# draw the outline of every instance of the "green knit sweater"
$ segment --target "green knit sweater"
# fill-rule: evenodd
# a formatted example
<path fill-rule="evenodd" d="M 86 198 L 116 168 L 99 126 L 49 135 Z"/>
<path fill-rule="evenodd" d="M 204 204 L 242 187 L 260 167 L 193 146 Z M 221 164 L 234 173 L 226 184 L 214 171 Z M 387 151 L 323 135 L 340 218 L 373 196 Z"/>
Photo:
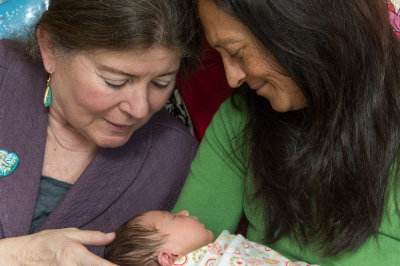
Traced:
<path fill-rule="evenodd" d="M 246 184 L 245 180 L 251 180 L 245 177 L 246 162 L 245 157 L 239 148 L 241 142 L 240 134 L 246 122 L 246 113 L 237 111 L 231 104 L 230 98 L 221 105 L 206 133 L 195 159 L 192 164 L 189 176 L 173 212 L 177 212 L 184 209 L 189 210 L 190 214 L 198 217 L 201 222 L 218 236 L 225 228 L 234 233 L 243 214 L 247 217 L 249 224 L 247 234 L 247 239 L 261 243 L 264 234 L 263 213 L 261 205 L 251 199 L 245 191 L 246 185 L 250 188 L 252 184 Z M 320 251 L 314 246 L 300 246 L 293 239 L 286 237 L 269 246 L 294 261 L 303 261 L 314 264 L 327 265 L 400 265 L 400 218 L 396 210 L 394 196 L 392 192 L 386 203 L 381 226 L 379 230 L 378 238 L 370 237 L 358 250 L 351 252 L 343 252 L 334 257 L 323 257 Z"/>

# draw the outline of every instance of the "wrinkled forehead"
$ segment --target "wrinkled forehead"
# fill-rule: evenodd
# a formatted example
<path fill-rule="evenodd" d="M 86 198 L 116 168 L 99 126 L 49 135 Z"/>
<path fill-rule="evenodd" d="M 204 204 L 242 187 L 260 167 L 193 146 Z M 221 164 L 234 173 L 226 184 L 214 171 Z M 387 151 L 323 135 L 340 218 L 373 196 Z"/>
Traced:
<path fill-rule="evenodd" d="M 200 17 L 202 21 L 208 19 L 213 20 L 217 20 L 218 18 L 218 13 L 222 11 L 217 6 L 212 0 L 198 0 L 198 10 Z"/>
<path fill-rule="evenodd" d="M 127 76 L 147 78 L 161 77 L 164 76 L 174 76 L 179 72 L 181 60 L 180 54 L 172 50 L 160 49 L 156 48 L 154 49 L 147 49 L 142 51 L 132 50 L 125 51 L 103 50 L 96 50 L 86 51 L 69 58 L 61 58 L 61 60 L 69 59 L 74 60 L 78 60 L 82 63 L 84 63 L 88 70 L 93 71 L 122 74 Z"/>
<path fill-rule="evenodd" d="M 137 46 L 139 47 L 134 47 L 122 49 L 94 48 L 80 51 L 79 53 L 84 54 L 93 58 L 98 57 L 106 56 L 123 57 L 129 55 L 135 56 L 152 55 L 159 55 L 179 57 L 181 56 L 182 52 L 180 49 L 176 48 L 160 46 L 155 46 L 147 47 Z"/>
<path fill-rule="evenodd" d="M 207 39 L 211 46 L 215 47 L 224 47 L 228 44 L 231 44 L 235 42 L 243 42 L 244 40 L 248 41 L 250 39 L 247 37 L 252 37 L 250 30 L 240 21 L 236 18 L 227 13 L 221 9 L 211 0 L 199 0 L 199 16 Z"/>

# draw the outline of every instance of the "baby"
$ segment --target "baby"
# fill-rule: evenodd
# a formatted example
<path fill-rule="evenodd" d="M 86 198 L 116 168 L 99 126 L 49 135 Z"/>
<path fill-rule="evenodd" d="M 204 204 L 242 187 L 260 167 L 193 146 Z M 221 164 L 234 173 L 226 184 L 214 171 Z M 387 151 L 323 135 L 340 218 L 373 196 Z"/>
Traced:
<path fill-rule="evenodd" d="M 122 225 L 117 229 L 115 240 L 105 248 L 104 258 L 112 262 L 121 266 L 132 266 L 139 265 L 144 266 L 159 265 L 163 266 L 180 265 L 266 265 L 272 264 L 277 265 L 289 265 L 304 266 L 309 264 L 301 262 L 293 263 L 289 260 L 273 250 L 267 247 L 247 240 L 241 235 L 231 235 L 226 229 L 214 242 L 214 236 L 212 232 L 204 227 L 195 216 L 189 216 L 189 212 L 185 210 L 175 214 L 164 211 L 152 211 L 141 214 L 134 217 Z"/>

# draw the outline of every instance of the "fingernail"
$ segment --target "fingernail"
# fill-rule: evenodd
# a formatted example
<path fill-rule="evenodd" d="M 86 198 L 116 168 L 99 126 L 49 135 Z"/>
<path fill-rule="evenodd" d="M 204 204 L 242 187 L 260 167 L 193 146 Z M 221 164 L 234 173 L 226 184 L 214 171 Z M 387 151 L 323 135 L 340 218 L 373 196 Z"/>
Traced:
<path fill-rule="evenodd" d="M 113 232 L 109 233 L 107 233 L 106 236 L 106 238 L 111 238 L 115 237 L 115 233 Z"/>

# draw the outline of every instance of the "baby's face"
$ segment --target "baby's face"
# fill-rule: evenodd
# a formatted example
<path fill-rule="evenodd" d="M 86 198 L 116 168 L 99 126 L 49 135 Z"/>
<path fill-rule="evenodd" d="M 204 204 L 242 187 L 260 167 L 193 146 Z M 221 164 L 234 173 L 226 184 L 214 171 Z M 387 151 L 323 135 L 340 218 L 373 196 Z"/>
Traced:
<path fill-rule="evenodd" d="M 204 227 L 204 224 L 200 223 L 197 217 L 193 216 L 189 216 L 189 212 L 185 210 L 175 214 L 164 211 L 151 211 L 145 214 L 143 218 L 143 222 L 153 224 L 158 229 L 160 233 L 168 237 L 164 246 L 182 256 L 214 241 L 214 236 L 212 232 Z"/>

